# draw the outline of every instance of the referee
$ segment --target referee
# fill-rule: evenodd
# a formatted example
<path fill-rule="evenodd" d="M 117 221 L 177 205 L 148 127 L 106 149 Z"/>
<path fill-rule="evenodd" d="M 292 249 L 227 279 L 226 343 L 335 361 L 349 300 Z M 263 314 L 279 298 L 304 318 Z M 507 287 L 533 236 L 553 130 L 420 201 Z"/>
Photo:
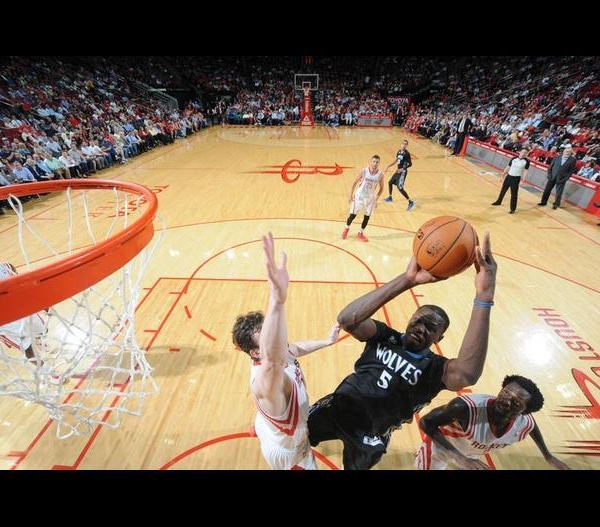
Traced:
<path fill-rule="evenodd" d="M 497 199 L 497 200 L 491 204 L 495 206 L 501 205 L 504 197 L 509 188 L 511 192 L 510 205 L 510 214 L 514 214 L 516 210 L 519 185 L 522 177 L 525 177 L 529 168 L 530 164 L 529 160 L 525 158 L 529 150 L 525 149 L 520 150 L 517 158 L 512 158 L 502 173 L 505 177 L 501 190 Z"/>

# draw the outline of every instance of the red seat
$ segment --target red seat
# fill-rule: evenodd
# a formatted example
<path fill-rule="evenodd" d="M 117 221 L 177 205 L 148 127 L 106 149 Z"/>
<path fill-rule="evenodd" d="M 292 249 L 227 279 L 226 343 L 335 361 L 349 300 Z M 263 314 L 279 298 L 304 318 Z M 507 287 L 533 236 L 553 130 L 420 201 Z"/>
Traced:
<path fill-rule="evenodd" d="M 534 160 L 539 160 L 540 156 L 541 158 L 545 152 L 543 149 L 539 148 L 535 148 L 531 153 L 529 157 Z"/>

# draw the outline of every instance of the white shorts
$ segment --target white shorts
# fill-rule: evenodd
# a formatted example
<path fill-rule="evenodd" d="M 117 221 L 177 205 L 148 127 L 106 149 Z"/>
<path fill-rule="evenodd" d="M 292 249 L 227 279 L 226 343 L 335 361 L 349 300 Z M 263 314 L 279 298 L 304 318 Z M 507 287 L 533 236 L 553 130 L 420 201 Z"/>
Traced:
<path fill-rule="evenodd" d="M 19 348 L 25 351 L 34 343 L 35 338 L 44 335 L 46 331 L 47 315 L 43 310 L 35 314 L 0 326 L 0 338 L 5 345 L 12 348 Z"/>
<path fill-rule="evenodd" d="M 307 434 L 305 434 L 303 439 L 298 446 L 291 448 L 286 448 L 278 441 L 273 438 L 273 430 L 259 418 L 255 422 L 255 431 L 260 443 L 262 455 L 271 469 L 276 470 L 290 470 L 294 469 L 311 470 L 317 470 L 316 461 L 310 447 Z"/>
<path fill-rule="evenodd" d="M 350 205 L 350 214 L 358 214 L 361 208 L 364 208 L 364 215 L 371 216 L 374 209 L 377 198 L 375 197 L 367 199 L 359 196 L 353 199 Z"/>

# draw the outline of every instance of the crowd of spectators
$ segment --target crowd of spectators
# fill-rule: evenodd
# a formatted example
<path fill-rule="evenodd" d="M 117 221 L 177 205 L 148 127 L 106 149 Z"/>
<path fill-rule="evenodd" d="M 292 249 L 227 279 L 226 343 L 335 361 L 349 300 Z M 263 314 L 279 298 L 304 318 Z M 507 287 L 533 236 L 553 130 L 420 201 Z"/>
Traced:
<path fill-rule="evenodd" d="M 516 153 L 523 148 L 528 149 L 529 159 L 548 163 L 566 147 L 573 147 L 578 175 L 600 182 L 600 141 L 597 134 L 600 129 L 600 62 L 594 57 L 511 57 L 501 61 L 474 60 L 463 64 L 462 73 L 449 75 L 438 84 L 443 88 L 421 102 L 414 110 L 405 124 L 408 128 L 450 148 L 454 145 L 460 114 L 468 112 L 474 125 L 470 135 L 479 140 Z"/>
<path fill-rule="evenodd" d="M 452 148 L 461 116 L 468 114 L 473 124 L 470 136 L 511 151 L 528 148 L 530 159 L 548 163 L 567 145 L 574 149 L 579 176 L 600 180 L 600 122 L 600 61 L 595 57 L 229 57 L 124 57 L 0 57 L 0 185 L 55 178 L 86 177 L 158 146 L 168 144 L 210 124 L 282 125 L 299 122 L 303 94 L 293 83 L 295 73 L 318 73 L 320 86 L 310 96 L 316 122 L 326 125 L 356 125 L 361 115 L 391 115 L 396 123 Z M 172 106 L 156 96 L 157 90 L 186 91 L 193 95 L 183 104 Z"/>
<path fill-rule="evenodd" d="M 2 60 L 0 80 L 0 182 L 1 186 L 54 179 L 85 178 L 119 163 L 127 163 L 132 157 L 195 132 L 207 125 L 200 104 L 192 101 L 181 111 L 177 108 L 167 108 L 151 101 L 136 92 L 125 80 L 110 69 L 76 68 L 55 58 L 6 57 Z M 0 205 L 0 214 L 4 214 L 7 204 L 4 200 Z M 23 199 L 38 199 L 37 194 Z"/>

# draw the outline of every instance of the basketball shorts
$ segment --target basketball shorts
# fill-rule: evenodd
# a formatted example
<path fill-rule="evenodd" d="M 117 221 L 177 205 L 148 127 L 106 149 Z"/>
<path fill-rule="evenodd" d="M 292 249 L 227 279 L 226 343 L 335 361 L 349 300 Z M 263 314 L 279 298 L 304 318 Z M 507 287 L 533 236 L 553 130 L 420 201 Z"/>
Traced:
<path fill-rule="evenodd" d="M 354 409 L 347 405 L 354 405 L 349 399 L 331 394 L 324 397 L 311 406 L 308 419 L 309 437 L 311 446 L 316 446 L 322 441 L 338 439 L 344 443 L 343 456 L 343 465 L 345 470 L 367 470 L 376 465 L 386 451 L 390 438 L 390 434 L 380 435 L 374 435 L 357 427 L 351 427 L 345 424 L 340 416 L 352 414 Z"/>
<path fill-rule="evenodd" d="M 407 174 L 407 169 L 398 169 L 395 173 L 390 180 L 391 185 L 396 185 L 398 189 L 403 189 Z"/>
<path fill-rule="evenodd" d="M 271 469 L 276 470 L 290 470 L 294 469 L 311 470 L 317 470 L 316 460 L 309 444 L 308 437 L 304 437 L 298 446 L 291 448 L 287 448 L 273 436 L 274 433 L 272 427 L 259 417 L 255 421 L 255 432 L 260 441 L 261 451 L 264 458 Z M 287 437 L 283 440 L 291 440 Z"/>
<path fill-rule="evenodd" d="M 350 214 L 357 214 L 362 209 L 360 208 L 364 209 L 364 215 L 371 216 L 374 209 L 376 201 L 376 197 L 374 196 L 366 198 L 361 196 L 355 196 L 350 205 Z"/>

